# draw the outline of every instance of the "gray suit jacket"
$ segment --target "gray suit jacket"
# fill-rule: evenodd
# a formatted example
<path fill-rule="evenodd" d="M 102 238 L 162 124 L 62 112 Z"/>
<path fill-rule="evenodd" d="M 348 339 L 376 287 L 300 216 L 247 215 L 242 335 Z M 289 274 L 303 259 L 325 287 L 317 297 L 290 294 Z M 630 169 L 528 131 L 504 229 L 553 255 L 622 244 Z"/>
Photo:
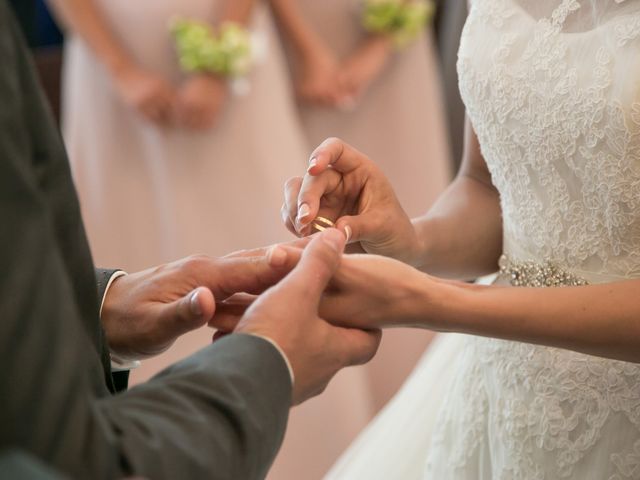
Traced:
<path fill-rule="evenodd" d="M 147 383 L 115 396 L 108 353 L 98 316 L 96 278 L 63 145 L 34 75 L 23 40 L 4 0 L 0 2 L 0 257 L 0 450 L 18 449 L 75 478 L 115 478 L 135 474 L 153 479 L 174 478 L 252 479 L 264 477 L 282 441 L 290 403 L 291 387 L 286 364 L 275 348 L 263 339 L 241 335 L 230 336 L 164 371 Z"/>

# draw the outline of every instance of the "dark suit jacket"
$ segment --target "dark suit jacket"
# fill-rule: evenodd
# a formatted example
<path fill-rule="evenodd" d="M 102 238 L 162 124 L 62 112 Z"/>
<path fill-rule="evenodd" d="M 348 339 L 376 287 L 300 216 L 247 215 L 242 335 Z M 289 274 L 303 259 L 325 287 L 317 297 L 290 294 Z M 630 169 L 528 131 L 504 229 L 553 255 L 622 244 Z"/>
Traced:
<path fill-rule="evenodd" d="M 0 439 L 0 450 L 20 449 L 74 478 L 116 478 L 133 473 L 154 479 L 197 478 L 252 479 L 264 476 L 282 441 L 292 389 L 285 362 L 275 348 L 263 339 L 242 335 L 231 336 L 162 372 L 149 382 L 116 396 L 104 336 L 99 322 L 96 279 L 64 148 L 35 78 L 24 42 L 4 0 L 0 0 Z"/>

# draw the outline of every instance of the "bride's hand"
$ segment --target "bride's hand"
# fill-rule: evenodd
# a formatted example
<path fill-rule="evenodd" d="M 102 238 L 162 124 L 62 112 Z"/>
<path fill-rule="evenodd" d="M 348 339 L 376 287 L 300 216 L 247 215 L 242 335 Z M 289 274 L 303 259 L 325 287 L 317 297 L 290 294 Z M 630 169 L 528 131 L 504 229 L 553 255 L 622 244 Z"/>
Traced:
<path fill-rule="evenodd" d="M 339 268 L 322 298 L 320 309 L 321 316 L 331 323 L 346 327 L 371 329 L 376 328 L 417 326 L 417 311 L 424 311 L 424 302 L 428 302 L 428 298 L 424 298 L 425 282 L 433 282 L 434 287 L 438 285 L 438 281 L 399 261 L 375 255 L 344 255 Z"/>
<path fill-rule="evenodd" d="M 308 172 L 304 177 L 290 178 L 285 187 L 285 202 L 282 209 L 283 222 L 297 236 L 307 236 L 313 231 L 312 223 L 319 215 L 335 222 L 337 228 L 343 231 L 351 243 L 358 243 L 360 251 L 392 257 L 413 264 L 419 256 L 420 247 L 417 234 L 409 218 L 402 208 L 389 182 L 379 168 L 367 157 L 352 147 L 336 138 L 329 138 L 314 151 Z"/>
<path fill-rule="evenodd" d="M 320 310 L 321 317 L 338 326 L 368 329 L 376 329 L 390 327 L 425 326 L 425 312 L 431 311 L 427 304 L 442 290 L 438 287 L 448 282 L 430 277 L 403 263 L 389 258 L 373 255 L 344 255 L 338 268 L 321 299 Z M 253 295 L 237 294 L 217 305 L 215 315 L 209 325 L 225 332 L 232 332 L 242 316 L 258 297 Z M 287 254 L 293 263 L 301 257 L 303 249 L 287 248 Z M 438 329 L 438 316 L 428 323 L 430 329 Z"/>

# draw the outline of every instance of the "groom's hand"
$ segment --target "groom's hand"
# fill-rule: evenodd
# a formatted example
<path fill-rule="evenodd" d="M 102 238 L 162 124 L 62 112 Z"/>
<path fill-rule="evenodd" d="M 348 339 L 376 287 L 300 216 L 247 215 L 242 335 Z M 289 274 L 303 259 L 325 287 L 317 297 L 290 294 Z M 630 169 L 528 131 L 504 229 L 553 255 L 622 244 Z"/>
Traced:
<path fill-rule="evenodd" d="M 297 266 L 282 281 L 259 297 L 250 307 L 237 326 L 234 332 L 253 334 L 269 338 L 282 349 L 290 362 L 295 376 L 293 396 L 293 403 L 297 404 L 322 392 L 332 377 L 343 367 L 365 363 L 375 355 L 382 333 L 378 330 L 364 330 L 332 326 L 319 316 L 318 312 L 321 296 L 340 263 L 346 239 L 342 233 L 335 229 L 330 229 L 314 237 L 304 251 Z M 288 257 L 296 257 L 293 253 Z"/>
<path fill-rule="evenodd" d="M 129 360 L 146 358 L 161 353 L 170 347 L 179 336 L 207 324 L 214 315 L 217 301 L 221 301 L 238 292 L 259 294 L 282 279 L 298 261 L 298 256 L 291 256 L 285 247 L 275 246 L 270 248 L 239 252 L 222 258 L 212 258 L 205 256 L 194 256 L 140 272 L 120 277 L 113 282 L 104 300 L 101 319 L 111 351 L 121 357 Z"/>

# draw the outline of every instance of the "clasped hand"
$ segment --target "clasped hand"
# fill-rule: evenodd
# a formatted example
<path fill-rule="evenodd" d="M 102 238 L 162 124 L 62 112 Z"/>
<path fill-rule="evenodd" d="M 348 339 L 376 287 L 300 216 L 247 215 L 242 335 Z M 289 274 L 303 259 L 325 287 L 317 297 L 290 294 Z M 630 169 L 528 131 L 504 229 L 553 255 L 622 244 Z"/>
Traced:
<path fill-rule="evenodd" d="M 305 55 L 301 62 L 299 78 L 297 84 L 297 93 L 302 100 L 308 103 L 326 106 L 350 109 L 362 98 L 373 83 L 382 73 L 388 61 L 391 49 L 388 40 L 382 37 L 372 37 L 361 44 L 351 55 L 339 62 L 329 48 L 322 43 L 318 43 L 313 50 Z"/>
<path fill-rule="evenodd" d="M 339 267 L 346 239 L 338 230 L 333 229 L 315 237 L 269 248 L 239 252 L 220 259 L 196 256 L 115 280 L 106 297 L 102 314 L 102 322 L 109 345 L 113 352 L 128 358 L 148 357 L 164 351 L 182 334 L 206 324 L 239 334 L 250 334 L 270 338 L 282 349 L 290 362 L 295 378 L 292 401 L 297 404 L 321 392 L 336 372 L 346 366 L 364 363 L 373 356 L 379 344 L 381 333 L 376 329 L 361 329 L 334 326 L 323 319 L 319 312 L 323 292 Z M 240 313 L 229 314 L 229 304 L 224 302 L 238 292 L 253 294 Z"/>
<path fill-rule="evenodd" d="M 160 127 L 178 126 L 194 130 L 205 130 L 211 128 L 215 125 L 224 102 L 228 94 L 228 88 L 224 79 L 206 73 L 190 75 L 178 89 L 160 76 L 137 67 L 129 67 L 116 73 L 114 78 L 116 88 L 124 102 L 130 107 L 134 109 L 146 120 Z"/>

